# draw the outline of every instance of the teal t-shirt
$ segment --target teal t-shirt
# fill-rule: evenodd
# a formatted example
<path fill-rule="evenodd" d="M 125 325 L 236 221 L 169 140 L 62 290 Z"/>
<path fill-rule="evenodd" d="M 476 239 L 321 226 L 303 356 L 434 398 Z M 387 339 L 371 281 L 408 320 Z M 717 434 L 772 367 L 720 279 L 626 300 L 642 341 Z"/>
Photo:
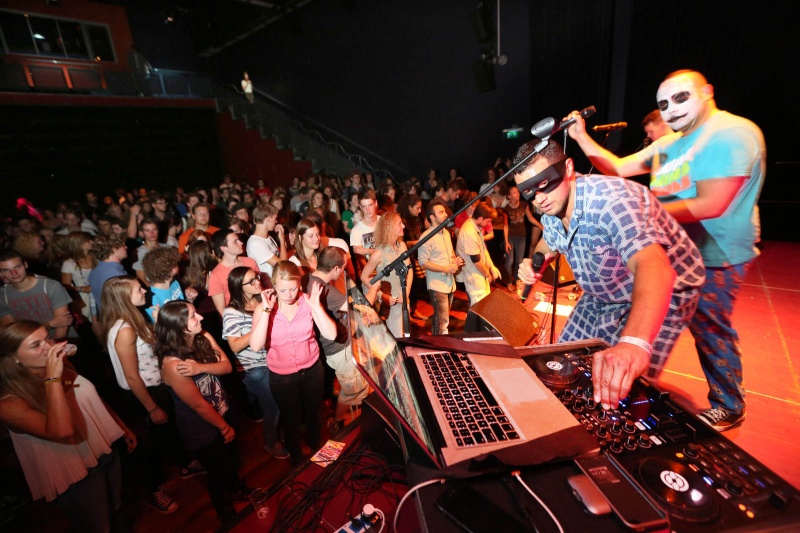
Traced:
<path fill-rule="evenodd" d="M 746 177 L 741 188 L 723 215 L 695 223 L 684 224 L 686 231 L 698 247 L 707 267 L 720 267 L 744 263 L 756 257 L 759 253 L 755 245 L 760 236 L 760 221 L 757 203 L 766 173 L 766 149 L 762 132 L 753 122 L 720 110 L 702 126 L 687 136 L 678 133 L 662 137 L 639 153 L 651 170 L 650 190 L 664 203 L 676 200 L 697 197 L 696 183 L 703 180 L 731 177 Z"/>

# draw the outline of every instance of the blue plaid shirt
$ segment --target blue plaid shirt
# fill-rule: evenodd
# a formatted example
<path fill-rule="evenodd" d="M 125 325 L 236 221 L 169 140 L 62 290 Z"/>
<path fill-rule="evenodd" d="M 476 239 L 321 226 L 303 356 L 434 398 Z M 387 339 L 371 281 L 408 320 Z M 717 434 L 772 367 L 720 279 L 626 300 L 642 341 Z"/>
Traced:
<path fill-rule="evenodd" d="M 564 255 L 584 293 L 561 333 L 560 341 L 601 338 L 613 345 L 617 342 L 627 319 L 632 300 L 634 277 L 626 264 L 637 252 L 653 244 L 662 245 L 676 273 L 671 304 L 663 329 L 677 329 L 677 334 L 671 331 L 662 340 L 661 333 L 654 344 L 651 374 L 655 374 L 665 361 L 677 335 L 694 313 L 699 289 L 705 279 L 705 269 L 698 249 L 675 219 L 669 215 L 647 188 L 634 182 L 615 177 L 587 175 L 577 177 L 573 212 L 566 231 L 559 217 L 544 215 L 542 219 L 545 241 L 550 248 Z"/>

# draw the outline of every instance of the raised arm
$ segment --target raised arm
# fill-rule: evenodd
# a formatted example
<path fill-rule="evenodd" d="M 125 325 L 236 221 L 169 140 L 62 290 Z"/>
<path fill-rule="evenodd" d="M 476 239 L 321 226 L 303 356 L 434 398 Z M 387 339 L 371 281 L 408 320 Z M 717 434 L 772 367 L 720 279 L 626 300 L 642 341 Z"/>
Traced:
<path fill-rule="evenodd" d="M 311 284 L 309 295 L 305 296 L 311 309 L 313 320 L 323 338 L 330 340 L 335 340 L 337 335 L 337 329 L 335 323 L 322 306 L 320 300 L 320 296 L 323 288 L 321 284 L 315 282 Z"/>
<path fill-rule="evenodd" d="M 45 382 L 45 414 L 36 409 L 23 399 L 16 396 L 8 396 L 0 401 L 0 423 L 18 433 L 23 433 L 46 440 L 65 443 L 75 434 L 80 432 L 76 428 L 61 379 L 63 374 L 64 366 L 63 360 L 65 356 L 63 348 L 67 342 L 59 342 L 48 349 L 45 361 L 45 379 L 50 380 Z"/>
<path fill-rule="evenodd" d="M 570 137 L 574 139 L 592 164 L 596 168 L 603 174 L 626 177 L 643 174 L 649 172 L 650 168 L 635 154 L 620 158 L 596 143 L 586 130 L 585 122 L 578 111 L 574 111 L 566 118 L 575 119 L 575 123 L 567 130 Z"/>
<path fill-rule="evenodd" d="M 261 305 L 257 306 L 253 314 L 253 321 L 249 339 L 249 345 L 252 350 L 257 351 L 267 347 L 269 343 L 267 338 L 270 319 L 276 303 L 276 294 L 274 289 L 266 289 L 261 293 L 262 299 Z"/>

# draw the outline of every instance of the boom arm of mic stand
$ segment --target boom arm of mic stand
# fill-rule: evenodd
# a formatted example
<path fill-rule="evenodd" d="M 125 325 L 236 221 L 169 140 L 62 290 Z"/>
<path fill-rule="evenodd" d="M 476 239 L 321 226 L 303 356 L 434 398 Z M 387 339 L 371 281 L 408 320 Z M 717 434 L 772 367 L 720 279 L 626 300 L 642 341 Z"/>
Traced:
<path fill-rule="evenodd" d="M 514 171 L 535 155 L 541 152 L 547 146 L 549 137 L 537 144 L 533 151 L 512 167 L 504 174 L 496 179 L 490 186 L 485 188 L 483 192 L 479 192 L 475 198 L 468 202 L 452 215 L 429 232 L 419 240 L 409 249 L 400 255 L 393 261 L 385 267 L 370 280 L 370 284 L 374 284 L 384 277 L 389 275 L 394 270 L 396 270 L 395 264 L 399 263 L 404 265 L 405 260 L 407 259 L 426 242 L 446 227 L 453 225 L 456 218 L 470 206 L 486 195 L 491 193 L 494 187 L 509 176 L 513 176 Z"/>

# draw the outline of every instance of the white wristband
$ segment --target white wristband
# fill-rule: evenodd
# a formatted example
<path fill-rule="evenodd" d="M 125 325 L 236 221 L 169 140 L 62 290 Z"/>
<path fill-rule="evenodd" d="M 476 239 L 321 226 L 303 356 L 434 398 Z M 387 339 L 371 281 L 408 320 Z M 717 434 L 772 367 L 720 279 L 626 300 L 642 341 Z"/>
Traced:
<path fill-rule="evenodd" d="M 652 354 L 652 347 L 649 343 L 642 339 L 637 337 L 629 336 L 622 336 L 619 341 L 637 346 L 643 349 L 650 355 Z"/>

